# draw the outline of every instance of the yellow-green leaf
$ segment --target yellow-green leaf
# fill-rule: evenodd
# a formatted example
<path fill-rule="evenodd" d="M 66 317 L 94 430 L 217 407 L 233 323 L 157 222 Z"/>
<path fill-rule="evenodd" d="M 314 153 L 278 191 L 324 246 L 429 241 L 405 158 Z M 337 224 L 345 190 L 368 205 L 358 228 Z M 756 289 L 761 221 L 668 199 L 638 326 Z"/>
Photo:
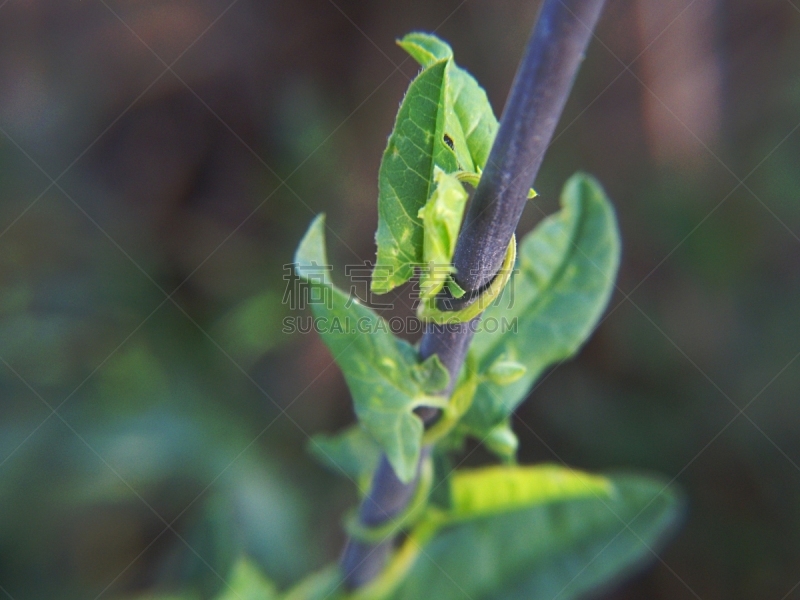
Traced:
<path fill-rule="evenodd" d="M 533 467 L 511 466 L 497 466 L 457 471 L 451 479 L 451 509 L 447 517 L 454 519 L 474 518 L 528 507 L 547 502 L 561 501 L 578 497 L 597 495 L 608 498 L 613 488 L 606 478 L 554 465 L 542 465 Z"/>
<path fill-rule="evenodd" d="M 501 385 L 508 385 L 518 380 L 526 373 L 527 369 L 524 365 L 516 361 L 503 359 L 505 357 L 501 357 L 488 368 L 487 376 L 492 382 Z"/>
<path fill-rule="evenodd" d="M 436 167 L 434 173 L 435 189 L 428 201 L 419 211 L 418 215 L 424 225 L 423 257 L 420 278 L 420 297 L 431 298 L 437 295 L 454 270 L 451 264 L 460 227 L 468 195 L 456 177 L 448 174 Z"/>

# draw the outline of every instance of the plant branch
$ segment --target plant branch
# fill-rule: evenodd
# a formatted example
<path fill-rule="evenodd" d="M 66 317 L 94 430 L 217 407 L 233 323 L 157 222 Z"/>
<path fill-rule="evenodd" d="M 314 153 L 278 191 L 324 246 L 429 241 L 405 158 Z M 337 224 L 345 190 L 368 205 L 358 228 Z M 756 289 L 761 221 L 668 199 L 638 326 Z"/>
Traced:
<path fill-rule="evenodd" d="M 492 281 L 501 265 L 508 245 L 527 201 L 527 193 L 533 183 L 564 107 L 579 66 L 603 6 L 605 0 L 545 0 L 515 78 L 487 164 L 464 221 L 457 243 L 454 259 L 458 283 L 467 293 L 456 305 L 463 305 L 471 301 Z M 386 459 L 382 457 L 373 479 L 371 490 L 360 507 L 359 518 L 365 526 L 379 525 L 400 514 L 413 496 L 417 480 L 405 485 L 400 482 Z M 420 353 L 422 360 L 436 353 L 451 374 L 451 389 L 463 365 L 477 318 L 471 323 L 448 325 L 428 325 L 420 344 Z M 346 587 L 355 589 L 367 583 L 380 573 L 394 544 L 393 538 L 378 544 L 370 544 L 354 540 L 348 542 L 341 561 Z M 438 410 L 426 409 L 419 414 L 427 425 L 438 417 Z M 424 448 L 423 455 L 430 454 L 430 448 Z"/>

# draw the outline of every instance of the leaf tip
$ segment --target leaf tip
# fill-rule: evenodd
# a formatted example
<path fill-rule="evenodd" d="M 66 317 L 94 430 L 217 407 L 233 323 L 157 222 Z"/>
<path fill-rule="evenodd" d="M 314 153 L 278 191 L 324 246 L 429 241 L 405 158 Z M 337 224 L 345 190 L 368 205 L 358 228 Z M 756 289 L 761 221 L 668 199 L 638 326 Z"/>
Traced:
<path fill-rule="evenodd" d="M 412 375 L 417 381 L 425 392 L 429 394 L 435 394 L 444 391 L 448 386 L 450 379 L 450 375 L 447 369 L 441 361 L 438 355 L 434 354 L 430 357 L 414 366 L 412 370 Z"/>
<path fill-rule="evenodd" d="M 571 194 L 580 196 L 587 195 L 599 196 L 603 198 L 607 197 L 604 189 L 600 182 L 593 176 L 583 171 L 576 171 L 567 181 L 564 186 L 564 194 Z"/>
<path fill-rule="evenodd" d="M 319 213 L 312 221 L 300 242 L 294 256 L 295 270 L 301 278 L 308 280 L 315 276 L 314 279 L 321 279 L 320 283 L 329 283 L 327 254 L 325 246 L 325 213 Z"/>
<path fill-rule="evenodd" d="M 402 48 L 423 67 L 428 67 L 436 62 L 453 58 L 453 52 L 450 46 L 435 35 L 422 32 L 412 32 L 397 40 L 397 44 Z"/>

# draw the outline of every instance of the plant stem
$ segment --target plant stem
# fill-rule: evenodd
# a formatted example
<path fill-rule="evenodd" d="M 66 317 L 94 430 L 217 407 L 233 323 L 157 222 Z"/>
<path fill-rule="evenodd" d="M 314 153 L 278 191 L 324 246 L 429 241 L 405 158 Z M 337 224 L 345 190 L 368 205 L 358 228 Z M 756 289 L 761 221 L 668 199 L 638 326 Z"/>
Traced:
<path fill-rule="evenodd" d="M 527 201 L 527 194 L 535 179 L 574 81 L 605 0 L 545 0 L 515 78 L 487 164 L 464 221 L 457 243 L 454 259 L 458 283 L 467 293 L 459 304 L 467 303 L 492 281 L 502 263 L 508 245 Z M 386 458 L 382 457 L 373 479 L 370 492 L 360 507 L 359 518 L 365 526 L 374 526 L 384 523 L 401 513 L 413 495 L 417 479 L 408 484 L 400 483 Z M 469 324 L 428 325 L 420 344 L 422 360 L 436 353 L 451 374 L 451 388 L 463 365 L 474 330 Z M 346 587 L 355 589 L 367 583 L 380 573 L 393 547 L 394 539 L 389 539 L 377 545 L 351 540 L 346 545 L 341 562 Z M 428 425 L 438 417 L 438 410 L 428 409 L 419 414 Z M 431 448 L 424 448 L 423 455 L 428 456 Z"/>

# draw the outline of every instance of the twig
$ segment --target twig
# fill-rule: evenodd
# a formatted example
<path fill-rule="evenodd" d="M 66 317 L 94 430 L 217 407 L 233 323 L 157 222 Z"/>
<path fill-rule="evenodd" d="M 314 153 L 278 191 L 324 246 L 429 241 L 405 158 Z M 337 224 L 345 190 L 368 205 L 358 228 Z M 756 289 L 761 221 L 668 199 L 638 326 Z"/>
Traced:
<path fill-rule="evenodd" d="M 475 297 L 496 275 L 527 200 L 527 194 L 535 179 L 570 91 L 579 66 L 603 6 L 605 0 L 545 0 L 515 78 L 486 167 L 471 203 L 458 239 L 454 260 L 457 282 L 466 292 L 466 302 Z M 374 477 L 370 492 L 360 507 L 359 518 L 364 525 L 376 526 L 401 513 L 413 495 L 417 480 L 407 484 L 400 483 L 386 458 L 382 457 Z M 422 360 L 436 353 L 455 381 L 465 360 L 474 329 L 467 324 L 452 325 L 428 325 L 420 344 L 420 353 Z M 355 589 L 369 582 L 381 572 L 394 543 L 392 538 L 378 544 L 349 540 L 340 563 L 348 589 Z M 438 410 L 428 409 L 419 414 L 427 424 L 438 417 Z M 422 455 L 428 455 L 431 449 L 425 448 Z"/>

